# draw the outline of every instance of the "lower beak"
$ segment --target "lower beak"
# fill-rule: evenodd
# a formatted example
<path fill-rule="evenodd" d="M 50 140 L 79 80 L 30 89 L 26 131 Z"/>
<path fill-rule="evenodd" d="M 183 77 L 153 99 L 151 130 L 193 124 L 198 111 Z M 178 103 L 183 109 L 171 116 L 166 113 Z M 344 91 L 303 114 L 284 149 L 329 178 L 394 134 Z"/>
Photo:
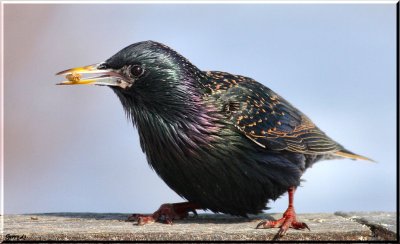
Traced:
<path fill-rule="evenodd" d="M 131 84 L 125 80 L 124 77 L 117 73 L 111 69 L 99 69 L 102 63 L 98 64 L 90 65 L 86 66 L 78 67 L 62 71 L 57 73 L 56 75 L 65 75 L 67 80 L 59 83 L 56 85 L 76 85 L 85 84 L 98 85 L 115 86 L 119 86 L 124 88 Z M 97 74 L 94 76 L 87 77 L 82 79 L 82 75 L 86 74 Z"/>

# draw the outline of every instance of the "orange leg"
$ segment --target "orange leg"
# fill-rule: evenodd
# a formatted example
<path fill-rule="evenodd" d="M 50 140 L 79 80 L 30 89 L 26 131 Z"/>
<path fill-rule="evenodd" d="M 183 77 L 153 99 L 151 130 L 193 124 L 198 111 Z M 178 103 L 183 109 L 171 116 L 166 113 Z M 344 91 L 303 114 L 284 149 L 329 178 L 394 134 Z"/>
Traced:
<path fill-rule="evenodd" d="M 280 228 L 280 229 L 277 234 L 278 236 L 282 236 L 286 233 L 289 228 L 298 229 L 306 229 L 310 230 L 308 226 L 305 223 L 297 221 L 296 214 L 294 210 L 293 200 L 294 198 L 295 187 L 291 187 L 288 189 L 289 199 L 289 204 L 287 210 L 284 212 L 283 217 L 275 221 L 263 221 L 258 224 L 256 228 Z"/>
<path fill-rule="evenodd" d="M 132 221 L 137 222 L 138 225 L 142 225 L 155 222 L 157 221 L 168 224 L 172 224 L 172 220 L 181 219 L 188 217 L 190 211 L 197 215 L 196 209 L 201 209 L 201 207 L 195 203 L 185 202 L 181 202 L 183 203 L 165 204 L 161 205 L 159 209 L 152 214 L 132 214 L 129 218 L 128 216 L 128 221 Z"/>

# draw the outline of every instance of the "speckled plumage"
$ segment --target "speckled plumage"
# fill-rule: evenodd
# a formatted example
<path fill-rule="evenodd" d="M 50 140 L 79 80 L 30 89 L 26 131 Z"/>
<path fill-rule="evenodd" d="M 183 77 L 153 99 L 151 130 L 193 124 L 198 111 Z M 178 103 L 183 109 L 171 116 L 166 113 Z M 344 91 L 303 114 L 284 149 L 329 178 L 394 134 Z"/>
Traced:
<path fill-rule="evenodd" d="M 119 71 L 121 75 L 129 77 L 129 66 L 136 64 L 141 65 L 145 71 L 141 77 L 134 78 L 131 86 L 126 89 L 118 87 L 111 87 L 120 99 L 127 114 L 139 131 L 141 145 L 150 165 L 169 187 L 188 201 L 197 203 L 205 209 L 236 215 L 256 214 L 265 209 L 268 200 L 279 198 L 290 186 L 298 186 L 302 175 L 306 169 L 319 160 L 342 157 L 356 158 L 361 157 L 348 151 L 330 138 L 313 124 L 310 119 L 270 89 L 250 78 L 217 71 L 203 72 L 170 48 L 157 42 L 148 41 L 131 45 L 116 54 L 104 63 L 104 67 Z"/>

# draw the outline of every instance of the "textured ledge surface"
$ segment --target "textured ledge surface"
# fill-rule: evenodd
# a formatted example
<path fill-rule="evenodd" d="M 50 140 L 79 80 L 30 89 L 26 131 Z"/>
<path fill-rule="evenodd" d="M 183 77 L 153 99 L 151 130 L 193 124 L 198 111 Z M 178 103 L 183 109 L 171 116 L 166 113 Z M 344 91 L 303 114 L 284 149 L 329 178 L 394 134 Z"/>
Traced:
<path fill-rule="evenodd" d="M 275 219 L 280 218 L 282 214 L 267 214 L 252 216 L 248 219 L 219 214 L 202 214 L 195 218 L 193 217 L 183 220 L 176 221 L 171 225 L 156 223 L 143 226 L 138 226 L 131 222 L 125 221 L 130 214 L 108 213 L 47 213 L 43 214 L 3 215 L 4 225 L 3 240 L 13 241 L 30 240 L 51 240 L 58 241 L 79 240 L 83 241 L 98 240 L 273 240 L 278 229 L 255 229 L 256 224 L 263 219 Z M 397 237 L 396 213 L 380 212 L 355 212 L 351 213 L 337 212 L 333 214 L 322 213 L 318 214 L 298 214 L 298 219 L 308 224 L 311 230 L 291 230 L 279 240 L 365 240 L 382 240 L 395 241 Z"/>

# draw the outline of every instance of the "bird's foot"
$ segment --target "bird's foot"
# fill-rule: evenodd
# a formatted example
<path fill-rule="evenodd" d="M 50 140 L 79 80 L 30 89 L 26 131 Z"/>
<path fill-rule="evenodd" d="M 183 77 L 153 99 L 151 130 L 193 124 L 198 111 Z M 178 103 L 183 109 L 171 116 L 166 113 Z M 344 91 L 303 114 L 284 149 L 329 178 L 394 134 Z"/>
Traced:
<path fill-rule="evenodd" d="M 167 224 L 172 224 L 173 220 L 181 219 L 185 218 L 189 216 L 189 212 L 193 212 L 196 217 L 197 215 L 196 209 L 199 209 L 199 206 L 196 204 L 188 202 L 182 202 L 184 203 L 165 204 L 161 205 L 159 209 L 152 214 L 133 214 L 126 220 L 130 221 L 137 222 L 137 225 L 143 225 L 156 222 L 159 222 Z"/>
<path fill-rule="evenodd" d="M 265 228 L 263 229 L 272 228 L 279 228 L 279 230 L 277 234 L 277 237 L 282 237 L 280 236 L 286 235 L 285 234 L 289 228 L 298 229 L 306 229 L 310 230 L 310 229 L 306 223 L 302 222 L 298 222 L 296 218 L 296 214 L 293 207 L 289 207 L 285 212 L 283 215 L 283 217 L 277 220 L 273 221 L 263 221 L 259 223 L 256 227 L 257 229 L 260 228 Z"/>

